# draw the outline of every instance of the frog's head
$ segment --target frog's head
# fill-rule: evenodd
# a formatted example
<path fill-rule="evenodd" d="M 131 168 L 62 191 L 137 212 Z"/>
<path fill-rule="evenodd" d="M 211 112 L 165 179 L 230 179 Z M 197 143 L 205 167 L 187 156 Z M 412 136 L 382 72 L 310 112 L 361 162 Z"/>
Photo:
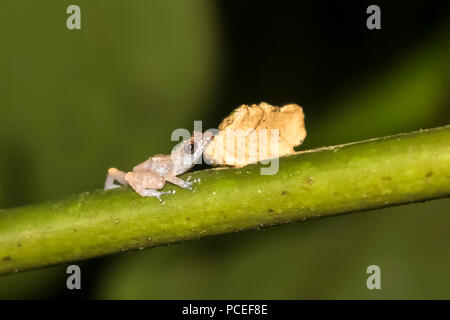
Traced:
<path fill-rule="evenodd" d="M 202 154 L 211 141 L 213 137 L 213 133 L 207 131 L 203 133 L 194 130 L 193 136 L 189 139 L 183 141 L 176 146 L 174 148 L 171 153 L 171 158 L 174 168 L 174 175 L 178 175 L 187 171 L 191 168 L 197 163 L 201 163 Z"/>

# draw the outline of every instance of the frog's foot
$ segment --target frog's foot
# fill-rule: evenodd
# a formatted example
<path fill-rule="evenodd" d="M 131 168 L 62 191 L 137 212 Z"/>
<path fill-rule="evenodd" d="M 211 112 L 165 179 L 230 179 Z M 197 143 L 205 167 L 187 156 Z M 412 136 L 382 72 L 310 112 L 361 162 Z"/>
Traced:
<path fill-rule="evenodd" d="M 126 173 L 119 170 L 115 168 L 111 168 L 108 170 L 108 174 L 105 182 L 104 189 L 106 190 L 116 188 L 121 186 L 114 183 L 114 181 L 117 181 L 123 185 L 128 185 L 128 183 L 125 178 Z"/>
<path fill-rule="evenodd" d="M 190 181 L 186 181 L 174 176 L 165 176 L 165 180 L 170 182 L 171 183 L 187 189 L 192 190 L 192 184 L 194 184 Z"/>
<path fill-rule="evenodd" d="M 163 202 L 162 198 L 161 200 L 161 195 L 166 194 L 170 194 L 174 193 L 171 191 L 161 192 L 156 190 L 150 189 L 142 189 L 137 193 L 143 197 L 149 197 L 153 196 L 157 198 L 162 204 Z"/>

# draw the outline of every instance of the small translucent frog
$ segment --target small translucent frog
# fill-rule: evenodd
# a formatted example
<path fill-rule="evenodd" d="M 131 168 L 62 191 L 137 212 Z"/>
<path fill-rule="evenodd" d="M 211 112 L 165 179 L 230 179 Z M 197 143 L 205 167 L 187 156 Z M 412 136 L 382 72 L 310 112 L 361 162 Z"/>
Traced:
<path fill-rule="evenodd" d="M 161 195 L 171 193 L 170 191 L 166 192 L 156 191 L 164 187 L 166 181 L 170 182 L 183 188 L 187 188 L 191 189 L 192 182 L 182 180 L 176 176 L 181 174 L 192 168 L 197 161 L 201 157 L 205 149 L 212 140 L 213 134 L 207 131 L 203 134 L 196 131 L 191 139 L 183 141 L 174 147 L 170 155 L 156 155 L 141 163 L 134 167 L 132 172 L 124 172 L 114 168 L 110 168 L 105 182 L 105 190 L 119 187 L 121 187 L 113 182 L 117 181 L 123 185 L 129 185 L 140 195 L 144 197 L 154 196 L 162 203 Z"/>

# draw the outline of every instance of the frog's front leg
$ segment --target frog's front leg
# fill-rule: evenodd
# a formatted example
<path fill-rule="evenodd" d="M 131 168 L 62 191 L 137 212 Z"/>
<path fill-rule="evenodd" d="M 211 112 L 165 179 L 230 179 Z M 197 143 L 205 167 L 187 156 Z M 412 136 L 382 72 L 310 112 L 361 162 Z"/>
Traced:
<path fill-rule="evenodd" d="M 156 173 L 152 171 L 135 171 L 129 172 L 125 175 L 125 178 L 128 183 L 137 193 L 143 197 L 147 197 L 152 196 L 156 197 L 162 203 L 161 195 L 166 194 L 170 194 L 170 191 L 166 192 L 161 192 L 156 190 L 164 187 L 165 183 L 165 179 Z"/>
<path fill-rule="evenodd" d="M 171 183 L 179 186 L 183 188 L 186 188 L 191 189 L 192 187 L 192 182 L 183 180 L 175 176 L 164 176 L 165 180 L 171 182 Z"/>

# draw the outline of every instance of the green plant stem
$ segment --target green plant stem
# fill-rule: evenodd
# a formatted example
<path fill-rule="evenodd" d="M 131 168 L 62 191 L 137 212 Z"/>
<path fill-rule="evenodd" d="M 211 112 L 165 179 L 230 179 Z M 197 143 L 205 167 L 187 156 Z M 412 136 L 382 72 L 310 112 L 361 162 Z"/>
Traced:
<path fill-rule="evenodd" d="M 280 159 L 279 172 L 274 175 L 260 175 L 260 165 L 251 165 L 238 169 L 212 169 L 181 175 L 185 180 L 189 175 L 196 181 L 193 191 L 185 190 L 170 184 L 166 185 L 165 190 L 176 190 L 176 194 L 163 196 L 166 203 L 162 204 L 155 198 L 142 198 L 126 187 L 108 191 L 87 192 L 62 200 L 4 210 L 0 210 L 0 273 L 10 273 L 28 269 L 104 255 L 131 249 L 156 246 L 230 232 L 309 219 L 391 206 L 450 196 L 450 126 L 350 144 L 308 151 Z"/>

